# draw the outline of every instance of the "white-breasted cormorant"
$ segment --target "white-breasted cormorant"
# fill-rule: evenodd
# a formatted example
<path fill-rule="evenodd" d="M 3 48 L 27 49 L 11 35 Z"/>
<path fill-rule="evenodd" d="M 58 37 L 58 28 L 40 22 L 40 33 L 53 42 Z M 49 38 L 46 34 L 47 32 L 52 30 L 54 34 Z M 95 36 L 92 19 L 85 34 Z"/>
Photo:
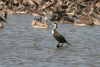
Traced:
<path fill-rule="evenodd" d="M 60 46 L 59 45 L 60 43 L 65 43 L 69 45 L 71 45 L 71 44 L 67 42 L 65 38 L 58 32 L 57 33 L 56 29 L 58 26 L 58 24 L 56 23 L 52 23 L 56 26 L 55 27 L 52 31 L 52 34 L 57 41 L 58 41 L 57 47 L 63 47 L 62 46 L 63 44 Z"/>

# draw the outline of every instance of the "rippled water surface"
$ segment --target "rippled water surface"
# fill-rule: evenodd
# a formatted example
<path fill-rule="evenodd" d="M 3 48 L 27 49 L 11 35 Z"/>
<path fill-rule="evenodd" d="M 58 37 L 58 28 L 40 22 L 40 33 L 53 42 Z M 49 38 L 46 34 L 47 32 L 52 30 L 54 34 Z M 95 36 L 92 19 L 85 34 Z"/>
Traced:
<path fill-rule="evenodd" d="M 61 48 L 56 48 L 56 46 L 58 43 L 53 37 L 51 33 L 51 32 L 54 27 L 54 25 L 50 25 L 48 29 L 36 29 L 32 28 L 31 24 L 32 20 L 36 17 L 26 14 L 17 14 L 13 15 L 8 15 L 7 23 L 3 22 L 4 28 L 0 30 L 0 67 L 100 67 L 100 26 L 84 27 L 79 27 L 75 26 L 72 24 L 59 24 L 61 23 L 57 22 L 59 26 L 58 25 L 57 31 L 63 35 L 66 39 L 68 42 L 72 44 L 72 46 L 64 47 L 68 44 L 63 44 L 65 45 Z M 43 18 L 42 20 L 44 23 L 44 20 L 45 16 L 41 17 Z M 45 15 L 49 18 L 50 18 L 51 15 Z"/>

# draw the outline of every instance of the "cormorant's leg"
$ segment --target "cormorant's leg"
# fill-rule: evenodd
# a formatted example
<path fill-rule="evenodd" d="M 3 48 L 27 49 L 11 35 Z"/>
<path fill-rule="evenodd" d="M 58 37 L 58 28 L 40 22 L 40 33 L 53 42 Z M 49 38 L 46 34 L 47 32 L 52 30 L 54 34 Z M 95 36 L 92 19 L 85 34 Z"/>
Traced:
<path fill-rule="evenodd" d="M 58 45 L 61 43 L 58 43 L 57 46 L 57 48 L 62 47 Z"/>

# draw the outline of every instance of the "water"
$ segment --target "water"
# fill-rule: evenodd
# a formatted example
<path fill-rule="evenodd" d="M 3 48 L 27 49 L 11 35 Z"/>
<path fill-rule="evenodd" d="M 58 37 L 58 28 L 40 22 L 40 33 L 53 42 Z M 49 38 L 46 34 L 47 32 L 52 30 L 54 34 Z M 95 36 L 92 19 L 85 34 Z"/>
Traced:
<path fill-rule="evenodd" d="M 25 14 L 21 14 L 23 15 L 17 14 L 13 14 L 15 15 L 8 15 L 7 23 L 3 23 L 4 27 L 4 28 L 0 30 L 0 67 L 100 67 L 100 26 L 84 27 L 79 27 L 75 26 L 72 24 L 59 24 L 61 23 L 57 22 L 59 26 L 58 25 L 57 31 L 63 35 L 66 39 L 68 42 L 72 44 L 72 46 L 65 47 L 63 47 L 67 45 L 66 44 L 61 48 L 57 48 L 56 46 L 58 43 L 53 37 L 51 33 L 52 29 L 53 29 L 54 25 L 50 25 L 48 29 L 36 29 L 32 28 L 31 24 L 32 20 L 36 17 Z M 47 16 L 49 19 L 51 15 L 44 15 L 42 21 L 44 21 L 45 16 Z"/>

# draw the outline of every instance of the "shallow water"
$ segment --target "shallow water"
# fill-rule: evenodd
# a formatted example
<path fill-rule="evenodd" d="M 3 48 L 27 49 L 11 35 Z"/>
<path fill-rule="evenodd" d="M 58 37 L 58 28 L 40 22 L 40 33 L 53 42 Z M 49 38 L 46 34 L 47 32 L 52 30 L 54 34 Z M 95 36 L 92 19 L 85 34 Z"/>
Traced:
<path fill-rule="evenodd" d="M 31 24 L 32 20 L 36 17 L 25 14 L 16 14 L 12 15 L 8 15 L 7 23 L 3 23 L 4 27 L 4 28 L 0 30 L 0 67 L 100 67 L 100 26 L 84 27 L 79 27 L 75 26 L 72 24 L 60 24 L 59 22 L 55 22 L 59 24 L 57 31 L 63 35 L 66 39 L 68 42 L 72 44 L 72 46 L 65 47 L 63 47 L 67 45 L 65 43 L 62 48 L 58 48 L 57 50 L 56 46 L 58 42 L 54 39 L 51 33 L 52 30 L 54 26 L 52 25 L 50 25 L 48 29 L 36 29 L 32 28 Z M 51 15 L 45 15 L 49 18 L 50 18 Z M 42 21 L 44 21 L 45 16 L 44 15 Z"/>

